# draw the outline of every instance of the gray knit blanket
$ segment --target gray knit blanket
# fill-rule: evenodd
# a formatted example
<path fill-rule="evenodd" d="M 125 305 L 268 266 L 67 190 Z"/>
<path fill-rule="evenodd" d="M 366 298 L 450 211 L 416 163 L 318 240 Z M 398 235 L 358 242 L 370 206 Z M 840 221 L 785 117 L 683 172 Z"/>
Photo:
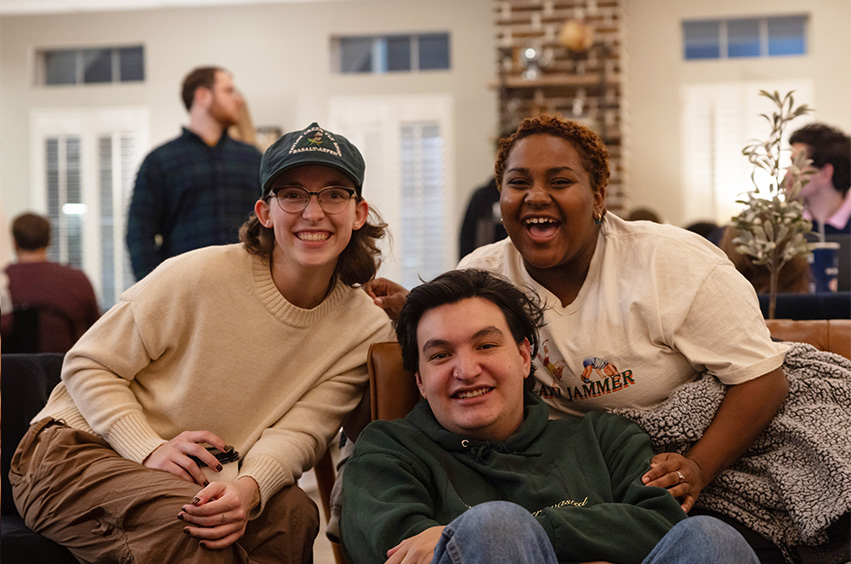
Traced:
<path fill-rule="evenodd" d="M 722 473 L 700 493 L 697 505 L 733 517 L 781 547 L 822 544 L 826 541 L 825 528 L 851 509 L 851 361 L 839 355 L 821 351 L 808 344 L 792 343 L 783 366 L 789 385 L 789 395 L 769 425 L 740 459 Z M 684 453 L 703 433 L 710 423 L 724 397 L 726 387 L 711 375 L 705 374 L 700 378 L 675 390 L 668 400 L 651 410 L 618 409 L 613 411 L 638 423 L 651 436 L 655 451 Z"/>

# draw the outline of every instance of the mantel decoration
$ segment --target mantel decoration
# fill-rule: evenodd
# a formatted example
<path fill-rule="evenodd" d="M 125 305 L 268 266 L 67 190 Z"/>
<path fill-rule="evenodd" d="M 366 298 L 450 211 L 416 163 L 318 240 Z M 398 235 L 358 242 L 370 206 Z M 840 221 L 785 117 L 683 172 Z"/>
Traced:
<path fill-rule="evenodd" d="M 562 26 L 559 35 L 559 43 L 567 49 L 568 55 L 577 59 L 576 70 L 580 69 L 584 72 L 585 61 L 594 50 L 599 60 L 599 77 L 598 93 L 600 109 L 605 109 L 607 102 L 607 61 L 611 54 L 611 50 L 607 43 L 596 40 L 593 27 L 582 17 L 576 17 L 566 21 Z M 579 120 L 585 115 L 586 97 L 585 89 L 579 89 L 573 102 L 571 110 L 572 118 Z M 605 117 L 601 112 L 600 119 L 595 123 L 586 123 L 598 132 L 605 141 L 607 137 L 607 126 Z"/>
<path fill-rule="evenodd" d="M 520 61 L 524 69 L 521 75 L 525 80 L 533 80 L 539 77 L 542 70 L 550 65 L 553 60 L 553 54 L 551 50 L 543 48 L 539 42 L 531 42 L 524 47 L 520 52 Z"/>
<path fill-rule="evenodd" d="M 594 32 L 592 26 L 587 23 L 587 21 L 580 19 L 570 19 L 565 22 L 560 30 L 559 39 L 560 43 L 569 50 L 573 52 L 580 52 L 588 50 L 594 44 Z"/>
<path fill-rule="evenodd" d="M 785 127 L 794 119 L 813 110 L 805 104 L 795 106 L 792 90 L 781 97 L 777 91 L 772 93 L 762 90 L 759 94 L 775 103 L 776 109 L 771 115 L 761 114 L 771 125 L 771 132 L 766 140 L 750 140 L 741 152 L 754 167 L 751 178 L 755 188 L 746 194 L 747 198 L 736 202 L 746 205 L 742 212 L 733 219 L 738 236 L 732 240 L 737 244 L 736 251 L 749 256 L 755 265 L 763 265 L 769 270 L 770 290 L 768 319 L 774 319 L 775 313 L 779 272 L 785 263 L 797 255 L 808 255 L 811 249 L 804 235 L 812 230 L 812 223 L 803 217 L 803 204 L 799 196 L 802 188 L 808 181 L 807 176 L 812 172 L 804 170 L 811 162 L 801 150 L 785 171 L 780 168 L 781 140 Z M 768 190 L 761 192 L 756 178 L 759 170 L 766 172 L 770 178 Z"/>

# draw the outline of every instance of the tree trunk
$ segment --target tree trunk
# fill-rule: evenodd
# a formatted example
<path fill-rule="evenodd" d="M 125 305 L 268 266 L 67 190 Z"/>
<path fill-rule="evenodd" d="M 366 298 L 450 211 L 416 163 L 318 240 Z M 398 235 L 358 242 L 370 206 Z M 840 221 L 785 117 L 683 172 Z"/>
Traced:
<path fill-rule="evenodd" d="M 779 274 L 780 268 L 770 268 L 770 280 L 769 298 L 768 319 L 774 319 L 775 315 L 777 295 Z"/>

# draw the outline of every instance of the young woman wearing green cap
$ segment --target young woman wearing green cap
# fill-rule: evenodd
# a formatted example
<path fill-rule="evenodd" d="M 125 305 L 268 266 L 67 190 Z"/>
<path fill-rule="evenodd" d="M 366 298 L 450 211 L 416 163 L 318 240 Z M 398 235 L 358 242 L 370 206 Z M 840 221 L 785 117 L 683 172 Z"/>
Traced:
<path fill-rule="evenodd" d="M 358 150 L 344 138 L 314 125 L 285 135 L 268 149 L 259 168 L 263 192 L 240 234 L 241 244 L 202 248 L 168 260 L 125 293 L 119 302 L 66 355 L 62 379 L 15 453 L 11 478 L 15 500 L 29 527 L 67 547 L 82 561 L 244 562 L 248 561 L 309 562 L 318 528 L 317 507 L 294 483 L 303 471 L 312 467 L 361 397 L 367 380 L 366 353 L 370 343 L 393 338 L 389 319 L 358 286 L 375 277 L 379 254 L 376 243 L 386 228 L 361 196 L 365 164 Z M 239 452 L 239 469 L 234 482 L 209 480 L 198 466 L 221 467 L 207 446 L 229 453 Z"/>

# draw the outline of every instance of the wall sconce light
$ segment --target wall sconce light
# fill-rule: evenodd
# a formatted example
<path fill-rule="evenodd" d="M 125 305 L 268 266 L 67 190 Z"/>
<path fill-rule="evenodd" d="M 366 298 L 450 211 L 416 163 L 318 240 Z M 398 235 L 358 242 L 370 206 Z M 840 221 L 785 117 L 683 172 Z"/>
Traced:
<path fill-rule="evenodd" d="M 529 80 L 538 78 L 542 69 L 547 67 L 552 63 L 553 55 L 551 50 L 542 48 L 540 44 L 536 43 L 530 43 L 521 49 L 519 59 L 524 69 L 521 75 L 524 79 Z"/>

